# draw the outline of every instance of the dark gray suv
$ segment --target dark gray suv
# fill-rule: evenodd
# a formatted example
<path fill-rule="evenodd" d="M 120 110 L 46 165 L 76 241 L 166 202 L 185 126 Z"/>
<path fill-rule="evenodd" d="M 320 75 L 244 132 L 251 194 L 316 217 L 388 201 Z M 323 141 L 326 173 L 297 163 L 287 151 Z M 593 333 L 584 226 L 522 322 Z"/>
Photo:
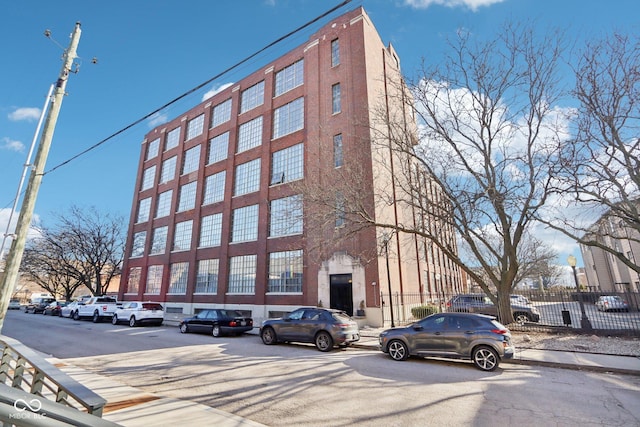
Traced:
<path fill-rule="evenodd" d="M 447 312 L 455 312 L 478 313 L 497 317 L 497 308 L 486 294 L 461 294 L 453 297 L 447 304 Z M 539 322 L 540 318 L 540 313 L 534 306 L 518 304 L 511 301 L 511 308 L 514 319 L 517 323 L 522 324 L 529 322 Z"/>
<path fill-rule="evenodd" d="M 515 349 L 511 342 L 511 336 L 510 331 L 491 316 L 465 313 L 438 313 L 427 317 L 406 327 L 389 329 L 382 332 L 379 337 L 380 349 L 393 359 L 399 361 L 404 360 L 410 356 L 429 357 L 440 357 L 470 359 L 479 370 L 492 371 L 496 369 L 502 359 L 514 357 Z"/>

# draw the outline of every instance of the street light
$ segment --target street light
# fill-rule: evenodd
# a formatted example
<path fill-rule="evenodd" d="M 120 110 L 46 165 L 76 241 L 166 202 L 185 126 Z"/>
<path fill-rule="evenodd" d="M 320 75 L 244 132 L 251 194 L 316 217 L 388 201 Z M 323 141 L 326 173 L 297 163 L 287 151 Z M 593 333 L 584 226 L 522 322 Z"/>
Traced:
<path fill-rule="evenodd" d="M 577 276 L 576 271 L 576 265 L 577 259 L 572 255 L 570 255 L 567 260 L 568 264 L 572 267 L 573 273 L 575 283 L 578 294 L 578 299 L 581 311 L 581 328 L 585 330 L 592 330 L 592 326 L 586 314 L 582 296 L 582 293 L 579 285 Z"/>
<path fill-rule="evenodd" d="M 394 233 L 389 233 L 383 232 L 383 241 L 385 252 L 386 262 L 387 276 L 389 296 L 389 300 L 390 304 L 389 304 L 391 320 L 391 327 L 395 327 L 392 299 L 391 277 L 390 273 L 389 260 L 388 245 Z"/>

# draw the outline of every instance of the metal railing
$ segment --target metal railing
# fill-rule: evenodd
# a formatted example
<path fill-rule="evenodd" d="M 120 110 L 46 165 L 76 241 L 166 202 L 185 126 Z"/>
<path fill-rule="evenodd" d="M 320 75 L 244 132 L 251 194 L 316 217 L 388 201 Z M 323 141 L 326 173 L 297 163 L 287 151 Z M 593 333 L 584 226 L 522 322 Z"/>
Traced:
<path fill-rule="evenodd" d="M 17 340 L 0 335 L 0 348 L 2 352 L 0 363 L 0 420 L 3 425 L 30 426 L 66 425 L 83 426 L 113 426 L 118 425 L 101 418 L 103 409 L 107 401 L 91 390 L 79 383 Z"/>
<path fill-rule="evenodd" d="M 580 333 L 593 333 L 599 335 L 621 335 L 640 336 L 640 293 L 612 293 L 584 292 L 579 293 L 574 290 L 536 291 L 522 291 L 518 290 L 513 292 L 528 299 L 530 306 L 535 308 L 540 316 L 539 322 L 530 322 L 508 325 L 511 329 L 523 331 L 550 330 L 563 329 Z M 432 295 L 413 293 L 395 293 L 391 295 L 382 293 L 381 297 L 382 305 L 381 309 L 385 326 L 390 326 L 392 317 L 391 310 L 393 308 L 393 319 L 396 326 L 412 323 L 427 313 L 449 311 L 448 303 L 454 295 Z M 599 310 L 595 303 L 601 295 L 619 296 L 627 305 L 627 311 L 615 309 L 608 311 Z"/>

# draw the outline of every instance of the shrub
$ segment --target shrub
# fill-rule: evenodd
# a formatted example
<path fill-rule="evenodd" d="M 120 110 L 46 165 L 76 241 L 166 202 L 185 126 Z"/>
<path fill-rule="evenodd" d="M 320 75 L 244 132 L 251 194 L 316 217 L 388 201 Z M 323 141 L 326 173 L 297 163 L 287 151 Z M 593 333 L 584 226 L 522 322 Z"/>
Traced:
<path fill-rule="evenodd" d="M 416 319 L 421 319 L 435 313 L 437 313 L 440 311 L 438 306 L 429 304 L 430 305 L 425 305 L 414 307 L 411 310 L 412 316 Z"/>

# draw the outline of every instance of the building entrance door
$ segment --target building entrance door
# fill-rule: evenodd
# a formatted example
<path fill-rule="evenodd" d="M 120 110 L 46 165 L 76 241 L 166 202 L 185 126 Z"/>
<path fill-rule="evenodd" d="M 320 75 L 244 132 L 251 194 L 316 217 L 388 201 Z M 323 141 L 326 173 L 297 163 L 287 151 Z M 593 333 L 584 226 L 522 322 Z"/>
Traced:
<path fill-rule="evenodd" d="M 341 310 L 347 313 L 348 315 L 353 316 L 353 304 L 352 281 L 352 274 L 338 274 L 336 275 L 330 275 L 330 308 Z"/>

